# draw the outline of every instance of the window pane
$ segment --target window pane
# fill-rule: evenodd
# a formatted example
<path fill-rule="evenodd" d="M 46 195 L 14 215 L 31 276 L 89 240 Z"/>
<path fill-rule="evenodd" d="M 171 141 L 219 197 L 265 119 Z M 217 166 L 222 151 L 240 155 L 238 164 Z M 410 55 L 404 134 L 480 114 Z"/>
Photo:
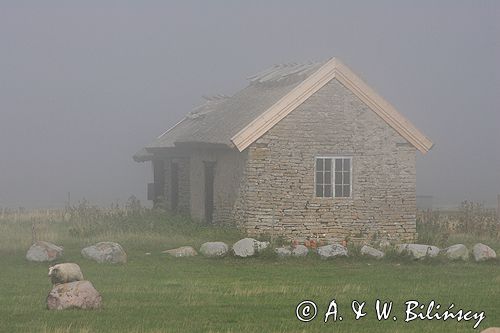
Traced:
<path fill-rule="evenodd" d="M 341 185 L 342 183 L 342 172 L 340 172 L 336 171 L 335 174 L 335 185 Z"/>
<path fill-rule="evenodd" d="M 332 176 L 331 177 L 331 172 L 327 171 L 324 174 L 324 183 L 327 184 L 331 184 Z"/>
<path fill-rule="evenodd" d="M 350 172 L 343 172 L 343 182 L 344 186 L 346 184 L 350 184 Z"/>
<path fill-rule="evenodd" d="M 323 159 L 319 158 L 317 159 L 316 160 L 316 171 L 322 171 L 323 169 Z"/>
<path fill-rule="evenodd" d="M 319 197 L 323 197 L 323 186 L 321 185 L 316 185 L 316 196 Z"/>
<path fill-rule="evenodd" d="M 342 197 L 342 185 L 335 185 L 335 197 Z"/>
<path fill-rule="evenodd" d="M 350 169 L 350 159 L 346 158 L 347 159 L 343 159 L 343 170 L 345 171 L 349 171 Z"/>
<path fill-rule="evenodd" d="M 332 167 L 332 163 L 331 163 L 332 161 L 329 157 L 328 159 L 324 159 L 325 171 L 331 171 Z"/>
<path fill-rule="evenodd" d="M 340 171 L 344 170 L 342 168 L 342 159 L 338 158 L 340 159 L 335 159 L 335 171 Z"/>
<path fill-rule="evenodd" d="M 332 186 L 330 185 L 325 185 L 324 188 L 324 197 L 332 197 Z"/>
<path fill-rule="evenodd" d="M 346 197 L 350 197 L 350 186 L 348 185 L 344 185 L 343 188 L 343 196 Z"/>
<path fill-rule="evenodd" d="M 324 182 L 323 176 L 323 172 L 316 172 L 316 184 L 323 184 Z"/>

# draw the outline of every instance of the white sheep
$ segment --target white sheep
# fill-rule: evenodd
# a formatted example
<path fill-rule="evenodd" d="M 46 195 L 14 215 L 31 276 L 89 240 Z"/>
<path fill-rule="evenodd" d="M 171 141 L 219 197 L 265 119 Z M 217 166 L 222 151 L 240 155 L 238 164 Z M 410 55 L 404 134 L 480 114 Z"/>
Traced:
<path fill-rule="evenodd" d="M 78 264 L 72 263 L 62 263 L 60 264 L 56 264 L 49 267 L 48 275 L 51 279 L 53 285 L 83 280 L 83 275 L 80 268 Z"/>

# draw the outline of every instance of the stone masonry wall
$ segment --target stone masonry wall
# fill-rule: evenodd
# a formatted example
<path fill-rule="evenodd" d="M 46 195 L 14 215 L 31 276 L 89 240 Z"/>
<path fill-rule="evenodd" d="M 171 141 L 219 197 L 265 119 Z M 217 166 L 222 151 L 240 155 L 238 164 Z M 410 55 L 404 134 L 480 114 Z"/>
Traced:
<path fill-rule="evenodd" d="M 291 113 L 248 148 L 248 160 L 241 183 L 240 195 L 235 203 L 234 218 L 251 235 L 265 234 L 280 235 L 293 239 L 309 238 L 332 239 L 364 239 L 385 238 L 409 241 L 414 240 L 416 235 L 416 172 L 415 167 L 416 149 L 411 145 L 338 81 L 333 80 Z M 314 190 L 315 156 L 352 156 L 352 198 L 316 198 Z"/>

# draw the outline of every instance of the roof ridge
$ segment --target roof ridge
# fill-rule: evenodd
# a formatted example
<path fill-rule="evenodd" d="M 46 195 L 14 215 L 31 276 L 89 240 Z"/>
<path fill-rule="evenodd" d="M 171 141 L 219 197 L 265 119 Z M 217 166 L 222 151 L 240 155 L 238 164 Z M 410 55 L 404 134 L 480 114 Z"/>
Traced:
<path fill-rule="evenodd" d="M 302 63 L 292 62 L 288 63 L 276 64 L 260 72 L 255 74 L 246 78 L 250 81 L 250 84 L 260 84 L 277 83 L 285 81 L 291 81 L 300 79 L 316 66 L 318 66 L 322 63 L 318 62 L 307 61 L 309 62 Z"/>

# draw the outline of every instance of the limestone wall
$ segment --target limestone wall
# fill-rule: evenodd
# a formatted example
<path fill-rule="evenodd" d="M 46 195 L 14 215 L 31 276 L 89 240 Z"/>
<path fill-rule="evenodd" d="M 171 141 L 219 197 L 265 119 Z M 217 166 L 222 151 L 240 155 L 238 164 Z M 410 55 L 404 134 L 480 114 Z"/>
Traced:
<path fill-rule="evenodd" d="M 251 234 L 280 234 L 290 238 L 300 238 L 309 237 L 342 239 L 347 237 L 365 239 L 386 237 L 410 240 L 415 238 L 416 193 L 415 148 L 389 126 L 353 94 L 337 81 L 333 80 L 286 117 L 263 136 L 247 148 L 248 158 L 241 183 L 241 192 L 235 204 L 234 219 Z M 314 184 L 315 156 L 352 156 L 352 198 L 315 198 Z"/>

